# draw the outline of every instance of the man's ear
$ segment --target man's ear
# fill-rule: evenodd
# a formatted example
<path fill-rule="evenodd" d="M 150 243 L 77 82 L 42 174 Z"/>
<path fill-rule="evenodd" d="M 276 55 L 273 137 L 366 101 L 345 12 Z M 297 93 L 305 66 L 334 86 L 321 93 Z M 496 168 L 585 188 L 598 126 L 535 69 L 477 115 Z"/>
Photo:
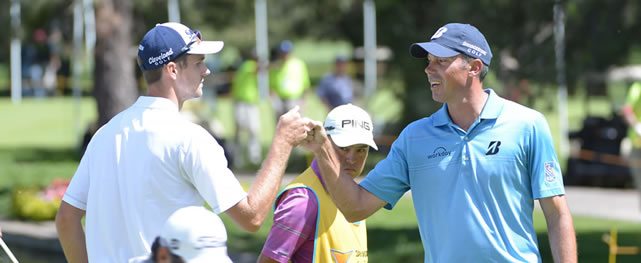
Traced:
<path fill-rule="evenodd" d="M 480 59 L 474 59 L 468 62 L 468 75 L 471 76 L 480 76 L 481 73 L 483 68 L 485 66 Z"/>
<path fill-rule="evenodd" d="M 165 74 L 167 74 L 173 78 L 174 79 L 176 78 L 177 70 L 177 65 L 176 63 L 172 61 L 167 64 L 164 69 L 165 70 Z"/>

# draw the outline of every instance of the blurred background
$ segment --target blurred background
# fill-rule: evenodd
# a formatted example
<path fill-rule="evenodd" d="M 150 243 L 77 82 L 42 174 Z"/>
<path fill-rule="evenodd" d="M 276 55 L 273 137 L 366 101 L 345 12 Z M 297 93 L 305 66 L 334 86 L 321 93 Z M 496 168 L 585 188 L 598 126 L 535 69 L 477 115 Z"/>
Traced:
<path fill-rule="evenodd" d="M 206 81 L 203 97 L 184 106 L 185 114 L 208 129 L 225 148 L 232 168 L 247 186 L 257 168 L 240 148 L 250 139 L 242 136 L 237 142 L 230 88 L 236 71 L 249 54 L 256 54 L 259 64 L 269 68 L 275 47 L 284 40 L 292 41 L 294 55 L 306 63 L 312 85 L 304 97 L 303 114 L 322 121 L 329 109 L 317 95 L 315 89 L 323 77 L 333 70 L 336 57 L 346 58 L 348 75 L 353 79 L 354 103 L 368 110 L 373 118 L 379 151 L 371 152 L 365 172 L 384 157 L 395 137 L 409 122 L 429 115 L 442 106 L 432 101 L 424 69 L 427 61 L 410 58 L 408 50 L 411 43 L 425 41 L 443 24 L 451 22 L 469 23 L 477 26 L 489 41 L 494 57 L 485 85 L 504 97 L 542 112 L 549 122 L 563 170 L 566 185 L 632 191 L 633 184 L 625 157 L 630 148 L 626 139 L 627 127 L 619 114 L 629 85 L 641 79 L 641 2 L 634 0 L 507 1 L 503 0 L 464 1 L 448 0 L 310 0 L 306 1 L 232 0 L 7 0 L 0 2 L 0 24 L 6 28 L 0 38 L 0 214 L 3 220 L 25 222 L 27 228 L 46 225 L 55 213 L 59 200 L 81 157 L 84 147 L 95 130 L 146 92 L 136 61 L 137 45 L 145 32 L 158 23 L 178 21 L 202 32 L 205 40 L 224 40 L 224 51 L 206 59 L 212 73 Z M 421 262 L 423 253 L 410 199 L 391 212 L 379 211 L 369 223 L 370 262 Z M 577 216 L 580 262 L 605 262 L 611 253 L 602 235 L 615 228 L 619 230 L 619 242 L 641 247 L 641 218 L 632 221 Z M 260 250 L 270 225 L 263 226 L 258 235 L 245 234 L 226 219 L 229 233 L 229 249 L 237 261 L 252 261 Z M 270 145 L 275 123 L 273 99 L 263 78 L 260 82 L 260 143 L 263 154 Z M 17 244 L 13 245 L 24 262 L 64 261 L 56 249 Z M 538 210 L 535 215 L 542 254 L 551 261 L 544 222 Z M 306 167 L 306 154 L 301 151 L 293 155 L 286 172 L 296 175 Z M 641 262 L 641 254 L 620 255 L 619 262 Z M 637 212 L 639 206 L 628 208 Z"/>

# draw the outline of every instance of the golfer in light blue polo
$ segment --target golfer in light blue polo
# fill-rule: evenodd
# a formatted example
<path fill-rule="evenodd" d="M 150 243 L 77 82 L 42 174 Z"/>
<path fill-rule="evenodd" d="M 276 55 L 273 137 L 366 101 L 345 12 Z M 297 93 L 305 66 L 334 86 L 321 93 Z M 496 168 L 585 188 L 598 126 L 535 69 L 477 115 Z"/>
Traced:
<path fill-rule="evenodd" d="M 541 113 L 500 97 L 492 89 L 484 89 L 482 83 L 490 65 L 492 53 L 486 39 L 478 29 L 468 24 L 451 23 L 443 26 L 434 33 L 429 42 L 416 43 L 410 46 L 410 55 L 430 61 L 425 69 L 433 100 L 444 104 L 439 110 L 430 116 L 413 122 L 404 129 L 392 146 L 389 155 L 376 166 L 358 186 L 348 176 L 340 175 L 324 177 L 327 188 L 338 207 L 349 221 L 359 221 L 369 216 L 382 207 L 392 209 L 399 199 L 410 190 L 419 224 L 419 229 L 425 252 L 425 262 L 542 262 L 532 218 L 535 200 L 539 200 L 547 222 L 550 245 L 554 262 L 577 262 L 575 233 L 570 212 L 567 206 L 560 168 L 547 122 Z M 324 175 L 337 170 L 325 140 L 319 149 L 312 149 Z"/>

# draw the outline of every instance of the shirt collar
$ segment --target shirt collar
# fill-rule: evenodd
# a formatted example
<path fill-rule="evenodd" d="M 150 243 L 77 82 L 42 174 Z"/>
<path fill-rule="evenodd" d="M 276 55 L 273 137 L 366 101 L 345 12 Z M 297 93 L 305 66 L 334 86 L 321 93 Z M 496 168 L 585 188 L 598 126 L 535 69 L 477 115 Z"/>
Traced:
<path fill-rule="evenodd" d="M 503 108 L 505 102 L 504 99 L 497 95 L 493 90 L 488 88 L 484 90 L 489 95 L 484 107 L 480 115 L 480 119 L 497 119 L 499 116 Z"/>
<path fill-rule="evenodd" d="M 480 119 L 494 119 L 498 118 L 503 108 L 504 103 L 504 99 L 497 95 L 493 90 L 488 88 L 484 90 L 488 94 L 488 98 L 482 110 L 480 115 Z M 447 104 L 444 104 L 433 116 L 433 126 L 441 126 L 449 124 L 452 122 L 449 116 L 447 109 Z"/>
<path fill-rule="evenodd" d="M 172 110 L 178 112 L 178 107 L 175 103 L 170 100 L 166 98 L 160 97 L 144 96 L 140 96 L 136 102 L 135 105 L 139 107 L 151 108 L 158 109 L 165 109 Z"/>

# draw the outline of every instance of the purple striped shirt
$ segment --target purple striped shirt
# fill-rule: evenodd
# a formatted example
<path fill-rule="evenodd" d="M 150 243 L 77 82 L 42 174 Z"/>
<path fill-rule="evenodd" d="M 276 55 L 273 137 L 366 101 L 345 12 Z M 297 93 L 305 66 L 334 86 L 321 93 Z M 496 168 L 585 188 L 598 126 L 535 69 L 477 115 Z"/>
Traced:
<path fill-rule="evenodd" d="M 290 261 L 295 262 L 313 262 L 314 242 L 318 209 L 318 202 L 315 196 L 311 190 L 306 188 L 297 188 L 289 190 L 282 194 L 278 200 L 278 204 L 274 212 L 274 222 L 264 245 L 261 253 L 265 256 L 282 263 Z M 324 187 L 316 161 L 314 160 L 311 166 Z"/>

